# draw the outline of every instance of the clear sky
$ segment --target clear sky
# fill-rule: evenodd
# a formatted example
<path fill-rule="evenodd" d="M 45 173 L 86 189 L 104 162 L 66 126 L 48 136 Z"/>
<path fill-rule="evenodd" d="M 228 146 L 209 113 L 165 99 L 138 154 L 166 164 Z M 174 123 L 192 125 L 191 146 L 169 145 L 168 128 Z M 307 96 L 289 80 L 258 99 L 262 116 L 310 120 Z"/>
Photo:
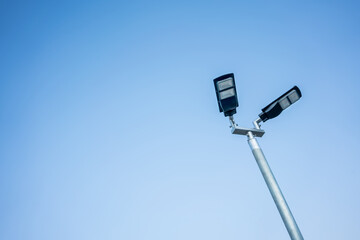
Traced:
<path fill-rule="evenodd" d="M 304 97 L 277 118 L 262 124 L 266 134 L 259 141 L 303 234 L 306 239 L 356 239 L 360 234 L 360 160 L 359 156 L 360 80 L 360 5 L 353 1 L 177 1 L 0 1 L 0 240 L 23 240 L 106 239 L 113 240 L 187 240 L 290 239 L 244 137 L 231 135 L 228 120 L 218 110 L 212 79 L 232 71 L 235 75 L 240 106 L 235 117 L 238 124 L 248 128 L 264 106 L 295 85 L 301 89 Z"/>

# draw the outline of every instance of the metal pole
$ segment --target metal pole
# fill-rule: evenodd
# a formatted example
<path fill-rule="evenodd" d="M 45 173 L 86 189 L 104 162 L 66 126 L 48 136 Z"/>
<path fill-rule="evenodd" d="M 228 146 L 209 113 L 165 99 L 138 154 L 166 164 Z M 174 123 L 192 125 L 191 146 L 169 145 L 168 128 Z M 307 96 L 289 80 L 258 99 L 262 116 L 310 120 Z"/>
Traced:
<path fill-rule="evenodd" d="M 275 178 L 259 145 L 257 141 L 252 132 L 248 132 L 247 137 L 248 135 L 248 142 L 254 156 L 270 192 L 285 225 L 290 236 L 292 240 L 303 240 L 303 237 L 291 212 L 289 206 L 288 206 L 279 186 Z"/>

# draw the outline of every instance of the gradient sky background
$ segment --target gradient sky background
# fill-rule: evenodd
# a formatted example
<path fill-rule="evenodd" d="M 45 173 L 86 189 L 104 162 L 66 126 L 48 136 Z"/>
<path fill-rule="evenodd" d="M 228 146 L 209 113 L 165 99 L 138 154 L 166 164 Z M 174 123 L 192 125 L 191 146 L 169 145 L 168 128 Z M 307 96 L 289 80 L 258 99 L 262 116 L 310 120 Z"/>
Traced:
<path fill-rule="evenodd" d="M 302 90 L 303 98 L 277 118 L 263 124 L 266 134 L 259 141 L 303 234 L 306 239 L 356 239 L 360 234 L 360 161 L 358 152 L 360 145 L 360 129 L 357 122 L 360 117 L 360 103 L 358 94 L 360 89 L 360 5 L 356 2 L 338 1 L 180 1 L 0 1 L 0 239 L 13 240 L 115 239 L 128 240 L 185 240 L 290 239 L 244 137 L 230 135 L 228 120 L 218 110 L 212 79 L 220 75 L 234 71 L 240 105 L 235 118 L 240 125 L 248 128 L 264 106 L 296 84 Z"/>

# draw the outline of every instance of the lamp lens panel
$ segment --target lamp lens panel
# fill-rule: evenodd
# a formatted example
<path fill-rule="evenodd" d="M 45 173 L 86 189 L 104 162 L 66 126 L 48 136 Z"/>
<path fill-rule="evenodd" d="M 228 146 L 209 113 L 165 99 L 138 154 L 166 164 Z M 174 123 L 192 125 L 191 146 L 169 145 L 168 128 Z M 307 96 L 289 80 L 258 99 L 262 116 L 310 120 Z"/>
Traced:
<path fill-rule="evenodd" d="M 226 91 L 219 92 L 220 97 L 220 101 L 221 100 L 234 96 L 235 96 L 235 92 L 234 88 L 230 88 L 232 89 L 224 90 Z"/>
<path fill-rule="evenodd" d="M 233 87 L 234 87 L 234 83 L 232 78 L 228 78 L 217 82 L 218 91 L 221 91 L 228 88 Z"/>
<path fill-rule="evenodd" d="M 289 107 L 291 104 L 287 97 L 285 97 L 279 101 L 279 103 L 283 110 Z"/>
<path fill-rule="evenodd" d="M 289 99 L 292 105 L 294 103 L 300 98 L 298 94 L 294 89 L 288 96 Z"/>

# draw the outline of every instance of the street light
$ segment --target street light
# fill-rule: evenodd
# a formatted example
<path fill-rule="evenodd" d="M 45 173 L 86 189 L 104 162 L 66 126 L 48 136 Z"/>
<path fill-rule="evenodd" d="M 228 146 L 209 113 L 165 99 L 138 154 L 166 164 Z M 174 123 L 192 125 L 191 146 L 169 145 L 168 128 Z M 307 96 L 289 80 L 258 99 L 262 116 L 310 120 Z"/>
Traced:
<path fill-rule="evenodd" d="M 254 128 L 248 128 L 238 127 L 234 120 L 233 116 L 236 112 L 236 107 L 238 107 L 237 96 L 235 87 L 234 74 L 227 74 L 214 79 L 215 88 L 220 112 L 224 112 L 225 116 L 228 116 L 231 124 L 231 130 L 232 134 L 245 135 L 248 137 L 248 142 L 257 163 L 270 192 L 288 232 L 292 240 L 303 240 L 303 237 L 286 201 L 266 159 L 264 154 L 257 141 L 256 137 L 261 137 L 264 135 L 265 131 L 260 128 L 260 122 L 264 122 L 270 119 L 277 117 L 281 112 L 300 99 L 302 95 L 299 88 L 295 86 L 264 108 L 262 109 L 262 113 L 259 114 L 259 118 L 253 122 Z M 227 99 L 232 97 L 233 101 L 224 101 Z M 231 94 L 226 92 L 231 89 Z"/>
<path fill-rule="evenodd" d="M 274 101 L 272 102 L 264 108 L 263 107 L 262 112 L 259 116 L 263 122 L 276 117 L 284 110 L 294 103 L 300 99 L 302 95 L 300 89 L 296 86 L 295 86 Z"/>
<path fill-rule="evenodd" d="M 234 73 L 229 73 L 231 74 L 226 74 L 214 79 L 214 84 L 216 92 L 217 99 L 220 112 L 224 112 L 225 117 L 226 116 L 231 116 L 236 113 L 236 109 L 238 106 L 238 102 L 235 84 Z"/>

